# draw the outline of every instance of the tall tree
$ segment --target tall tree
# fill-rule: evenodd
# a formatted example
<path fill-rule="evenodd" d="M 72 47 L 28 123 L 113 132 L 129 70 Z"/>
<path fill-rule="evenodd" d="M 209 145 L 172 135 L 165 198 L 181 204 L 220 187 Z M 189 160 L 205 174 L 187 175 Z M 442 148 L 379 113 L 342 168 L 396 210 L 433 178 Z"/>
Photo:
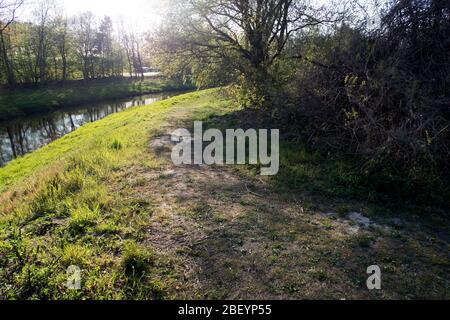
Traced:
<path fill-rule="evenodd" d="M 47 66 L 48 44 L 48 25 L 50 18 L 50 12 L 53 6 L 53 0 L 40 0 L 34 13 L 36 20 L 36 63 L 35 65 L 37 78 L 35 80 L 36 83 L 42 83 L 46 81 L 47 73 Z"/>
<path fill-rule="evenodd" d="M 69 34 L 69 23 L 67 17 L 62 15 L 58 15 L 55 19 L 53 23 L 53 42 L 57 52 L 61 60 L 61 80 L 66 81 L 68 77 L 68 61 L 69 39 L 70 35 Z"/>
<path fill-rule="evenodd" d="M 4 67 L 7 80 L 8 84 L 12 87 L 14 87 L 16 83 L 12 62 L 8 52 L 8 46 L 6 36 L 9 27 L 15 22 L 17 10 L 22 6 L 24 0 L 0 0 L 0 51 L 2 63 Z"/>
<path fill-rule="evenodd" d="M 96 50 L 96 42 L 95 19 L 95 15 L 91 12 L 85 12 L 79 16 L 76 20 L 76 29 L 77 39 L 78 53 L 82 61 L 82 68 L 83 78 L 86 79 L 95 78 L 95 72 L 93 64 L 94 62 L 94 54 Z"/>
<path fill-rule="evenodd" d="M 111 18 L 106 15 L 100 24 L 99 30 L 97 36 L 97 41 L 98 51 L 101 57 L 100 66 L 100 73 L 104 78 L 113 74 L 113 34 L 113 26 Z"/>
<path fill-rule="evenodd" d="M 308 6 L 305 1 L 281 0 L 191 0 L 178 1 L 167 20 L 172 22 L 164 28 L 161 44 L 164 51 L 180 56 L 189 61 L 201 61 L 202 64 L 210 62 L 224 66 L 231 66 L 242 75 L 247 85 L 253 90 L 257 90 L 257 95 L 262 97 L 266 95 L 273 82 L 270 69 L 283 53 L 286 46 L 291 38 L 303 29 L 335 21 L 336 17 L 323 10 Z"/>

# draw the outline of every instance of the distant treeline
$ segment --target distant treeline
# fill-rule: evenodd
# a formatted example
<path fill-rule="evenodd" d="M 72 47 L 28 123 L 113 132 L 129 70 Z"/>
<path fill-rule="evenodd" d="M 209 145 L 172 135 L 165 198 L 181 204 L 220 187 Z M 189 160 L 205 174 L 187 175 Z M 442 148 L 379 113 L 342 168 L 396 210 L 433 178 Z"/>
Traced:
<path fill-rule="evenodd" d="M 39 1 L 34 10 L 32 22 L 25 22 L 17 21 L 15 11 L 22 5 L 22 1 L 16 1 L 0 0 L 0 66 L 0 85 L 6 85 L 13 88 L 21 84 L 42 84 L 54 81 L 64 81 L 74 79 L 92 79 L 123 76 L 124 72 L 132 76 L 143 76 L 142 39 L 122 22 L 114 26 L 112 20 L 106 16 L 101 20 L 89 12 L 83 13 L 75 17 L 68 17 L 54 9 L 51 1 Z"/>

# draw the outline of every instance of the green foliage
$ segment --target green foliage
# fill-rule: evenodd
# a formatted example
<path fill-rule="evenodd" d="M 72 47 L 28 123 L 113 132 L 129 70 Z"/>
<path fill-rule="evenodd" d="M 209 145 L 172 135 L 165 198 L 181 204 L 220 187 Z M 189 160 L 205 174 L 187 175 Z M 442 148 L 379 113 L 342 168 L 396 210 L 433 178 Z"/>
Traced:
<path fill-rule="evenodd" d="M 0 66 L 0 85 L 6 84 L 13 89 L 19 85 L 41 85 L 53 82 L 81 79 L 87 80 L 103 78 L 118 78 L 124 75 L 125 69 L 133 76 L 141 77 L 145 63 L 143 44 L 137 42 L 135 34 L 128 30 L 114 30 L 112 20 L 107 15 L 100 21 L 90 12 L 85 12 L 73 17 L 66 17 L 65 13 L 55 9 L 51 3 L 43 1 L 38 3 L 34 13 L 36 18 L 26 22 L 18 21 L 14 16 L 8 17 L 13 19 L 12 23 L 4 25 L 0 21 L 1 31 L 0 36 L 2 44 L 2 62 Z M 119 39 L 118 33 L 127 34 Z M 16 5 L 12 3 L 6 7 Z M 7 18 L 2 14 L 3 19 Z"/>
<path fill-rule="evenodd" d="M 67 244 L 63 249 L 61 255 L 61 264 L 66 268 L 73 265 L 80 267 L 85 267 L 89 266 L 90 262 L 90 258 L 92 257 L 92 250 L 89 246 L 78 244 Z"/>
<path fill-rule="evenodd" d="M 152 264 L 153 262 L 153 255 L 145 250 L 145 249 L 132 241 L 127 241 L 124 246 L 121 263 L 126 275 L 133 277 L 142 277 Z"/>
<path fill-rule="evenodd" d="M 74 209 L 71 213 L 70 220 L 68 224 L 68 228 L 72 233 L 77 234 L 85 232 L 91 227 L 96 225 L 100 216 L 100 211 L 98 207 L 97 207 L 92 210 L 87 207 L 81 207 Z"/>

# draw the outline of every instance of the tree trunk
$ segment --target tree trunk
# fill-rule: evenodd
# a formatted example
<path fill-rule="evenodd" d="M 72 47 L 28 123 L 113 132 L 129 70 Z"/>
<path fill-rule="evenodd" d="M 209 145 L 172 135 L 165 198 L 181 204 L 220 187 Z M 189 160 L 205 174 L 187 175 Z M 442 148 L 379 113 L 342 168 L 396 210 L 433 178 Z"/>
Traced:
<path fill-rule="evenodd" d="M 5 41 L 3 32 L 0 32 L 0 38 L 1 46 L 2 58 L 5 68 L 5 70 L 7 78 L 8 85 L 12 88 L 14 88 L 16 84 L 16 82 L 12 65 L 11 61 L 9 60 L 8 53 L 6 45 L 6 41 Z"/>

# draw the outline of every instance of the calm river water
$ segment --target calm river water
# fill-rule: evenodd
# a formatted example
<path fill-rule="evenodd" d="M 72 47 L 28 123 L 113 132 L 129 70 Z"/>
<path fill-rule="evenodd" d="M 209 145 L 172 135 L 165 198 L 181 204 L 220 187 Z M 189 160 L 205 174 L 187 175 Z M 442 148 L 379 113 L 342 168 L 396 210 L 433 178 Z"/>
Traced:
<path fill-rule="evenodd" d="M 17 157 L 21 156 L 38 149 L 88 123 L 100 120 L 111 114 L 119 112 L 131 107 L 145 105 L 168 98 L 174 94 L 163 93 L 159 94 L 146 95 L 110 102 L 93 104 L 67 109 L 44 115 L 21 118 L 17 120 L 5 122 L 0 122 L 0 166 L 4 166 L 8 162 Z"/>

